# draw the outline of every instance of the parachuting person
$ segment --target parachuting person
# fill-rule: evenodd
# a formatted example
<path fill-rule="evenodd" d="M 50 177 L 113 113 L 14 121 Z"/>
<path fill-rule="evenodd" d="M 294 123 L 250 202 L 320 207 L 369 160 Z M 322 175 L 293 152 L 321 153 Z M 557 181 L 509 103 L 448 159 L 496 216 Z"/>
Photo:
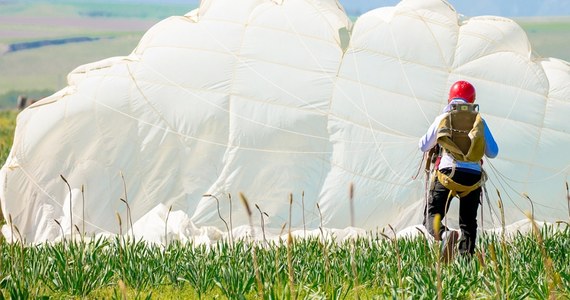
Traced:
<path fill-rule="evenodd" d="M 424 210 L 424 225 L 432 236 L 437 240 L 442 241 L 442 260 L 447 261 L 451 260 L 458 244 L 459 254 L 471 256 L 475 251 L 478 207 L 481 201 L 481 186 L 484 182 L 485 178 L 482 168 L 482 156 L 493 158 L 498 155 L 498 147 L 486 123 L 480 115 L 478 105 L 474 104 L 476 96 L 475 88 L 468 81 L 457 81 L 450 88 L 448 102 L 441 115 L 437 116 L 425 134 L 419 141 L 419 147 L 423 153 L 431 153 L 436 157 L 430 182 L 429 190 Z M 459 197 L 459 223 L 460 231 L 452 230 L 442 223 L 449 208 L 449 204 L 454 197 Z"/>

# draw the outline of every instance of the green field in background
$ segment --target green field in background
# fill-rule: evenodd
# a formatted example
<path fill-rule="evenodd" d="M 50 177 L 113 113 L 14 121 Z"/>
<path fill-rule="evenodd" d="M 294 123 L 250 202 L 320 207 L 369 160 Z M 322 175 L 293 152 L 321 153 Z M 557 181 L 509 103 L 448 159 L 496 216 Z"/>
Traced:
<path fill-rule="evenodd" d="M 570 17 L 557 17 L 555 18 L 529 18 L 514 20 L 523 28 L 527 34 L 534 52 L 541 57 L 549 57 L 558 58 L 570 62 Z"/>
<path fill-rule="evenodd" d="M 104 1 L 83 1 L 77 0 L 73 1 L 69 0 L 64 1 L 60 0 L 38 0 L 34 1 L 0 1 L 0 16 L 4 15 L 39 16 L 48 16 L 65 17 L 74 16 L 97 17 L 127 18 L 148 19 L 160 20 L 172 15 L 180 15 L 190 10 L 187 4 L 163 4 L 141 3 L 124 3 L 110 0 Z"/>
<path fill-rule="evenodd" d="M 129 55 L 134 49 L 145 32 L 152 26 L 161 20 L 173 15 L 183 15 L 196 7 L 180 4 L 169 4 L 165 5 L 133 3 L 124 3 L 113 1 L 57 1 L 0 1 L 0 109 L 14 108 L 18 95 L 26 95 L 32 98 L 41 98 L 51 94 L 67 85 L 67 74 L 79 66 L 111 57 Z M 73 37 L 97 38 L 97 41 L 64 44 L 4 53 L 11 44 L 47 40 L 65 39 Z"/>

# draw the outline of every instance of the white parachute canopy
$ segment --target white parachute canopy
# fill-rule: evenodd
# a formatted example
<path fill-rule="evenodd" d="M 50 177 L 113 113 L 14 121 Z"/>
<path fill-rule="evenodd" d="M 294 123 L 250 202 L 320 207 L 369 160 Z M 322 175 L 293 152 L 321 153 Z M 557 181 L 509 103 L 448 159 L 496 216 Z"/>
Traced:
<path fill-rule="evenodd" d="M 259 227 L 263 219 L 266 230 L 277 234 L 286 223 L 295 229 L 338 228 L 353 226 L 366 230 L 382 229 L 389 225 L 398 230 L 421 223 L 425 198 L 425 178 L 411 179 L 419 170 L 423 155 L 418 148 L 418 140 L 446 104 L 448 88 L 458 79 L 471 81 L 477 89 L 477 102 L 501 149 L 498 158 L 483 162 L 489 177 L 480 228 L 500 227 L 496 191 L 500 191 L 507 225 L 526 218 L 525 213 L 533 211 L 537 220 L 551 222 L 568 219 L 565 183 L 570 175 L 570 121 L 570 65 L 565 61 L 535 57 L 525 33 L 513 20 L 497 17 L 463 18 L 444 0 L 404 0 L 396 6 L 379 8 L 362 15 L 353 25 L 336 0 L 204 0 L 199 8 L 184 16 L 171 17 L 151 27 L 130 56 L 111 58 L 76 68 L 68 77 L 69 86 L 31 106 L 18 116 L 14 143 L 9 157 L 0 174 L 0 199 L 7 223 L 3 229 L 4 235 L 22 237 L 29 243 L 49 242 L 78 231 L 90 235 L 130 233 L 150 241 L 160 241 L 165 234 L 183 240 L 193 240 L 205 231 L 222 233 L 249 224 L 248 215 L 238 195 L 243 192 L 253 210 L 253 223 Z M 354 201 L 349 200 L 349 186 L 354 186 Z M 457 212 L 453 206 L 448 217 L 457 219 Z"/>

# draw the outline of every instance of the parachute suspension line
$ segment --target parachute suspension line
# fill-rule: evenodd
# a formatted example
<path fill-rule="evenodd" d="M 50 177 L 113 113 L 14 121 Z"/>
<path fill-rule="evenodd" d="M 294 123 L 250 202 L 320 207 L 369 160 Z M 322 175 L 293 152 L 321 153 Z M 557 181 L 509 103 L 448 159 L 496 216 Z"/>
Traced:
<path fill-rule="evenodd" d="M 479 196 L 479 204 L 481 207 L 480 215 L 481 219 L 480 224 L 481 222 L 481 230 L 484 231 L 484 213 L 483 196 L 483 192 L 481 192 Z M 484 184 L 485 183 L 482 183 L 481 188 L 483 191 Z"/>
<path fill-rule="evenodd" d="M 481 170 L 482 177 L 481 184 L 482 193 L 481 191 L 480 196 L 479 202 L 481 206 L 481 229 L 484 230 L 484 223 L 485 225 L 484 218 L 484 197 L 485 199 L 486 197 L 489 208 L 489 214 L 493 228 L 495 228 L 495 224 L 494 219 L 493 217 L 497 218 L 498 214 L 494 211 L 489 200 L 489 199 L 486 187 L 486 182 L 488 178 L 487 174 L 483 168 Z"/>
<path fill-rule="evenodd" d="M 426 114 L 419 103 L 418 99 L 413 88 L 409 78 L 405 69 L 403 60 L 402 60 L 398 45 L 395 39 L 394 34 L 394 33 L 391 27 L 389 27 L 390 34 L 394 48 L 396 51 L 397 58 L 403 75 L 406 83 L 412 95 L 412 97 L 416 103 L 426 122 L 428 124 L 430 123 L 429 119 L 428 119 Z"/>
<path fill-rule="evenodd" d="M 422 159 L 418 167 L 418 169 L 414 175 L 412 176 L 412 180 L 416 180 L 419 175 L 426 159 L 427 154 L 423 154 L 425 155 L 422 155 Z M 426 173 L 428 172 L 427 168 L 426 170 L 425 169 Z"/>
<path fill-rule="evenodd" d="M 435 183 L 435 179 L 433 170 L 434 166 L 430 164 L 430 168 L 425 168 L 424 192 L 425 199 L 424 214 L 424 222 L 428 222 L 428 218 L 429 212 L 428 214 L 429 198 L 431 193 L 431 189 L 432 187 Z M 427 157 L 428 161 L 428 163 L 431 159 L 431 157 Z M 425 226 L 428 225 L 427 223 L 423 225 Z"/>
<path fill-rule="evenodd" d="M 518 180 L 508 176 L 501 172 L 489 161 L 487 161 L 492 167 L 496 174 L 500 175 L 505 181 L 509 181 L 517 183 L 540 183 L 548 181 L 569 171 L 570 171 L 570 165 L 567 166 L 548 176 L 541 177 L 540 179 L 534 180 Z"/>
<path fill-rule="evenodd" d="M 491 204 L 487 189 L 485 183 L 482 187 L 485 200 L 486 199 L 489 210 L 489 214 L 491 221 L 492 226 L 493 228 L 497 228 L 495 224 L 495 219 L 499 220 L 499 215 Z M 482 210 L 485 203 L 481 202 Z M 482 218 L 482 222 L 483 224 L 483 220 Z"/>
<path fill-rule="evenodd" d="M 444 209 L 444 212 L 445 216 L 443 220 L 444 222 L 445 231 L 447 231 L 449 229 L 448 224 L 448 211 L 450 203 L 453 197 L 452 194 L 452 190 L 449 190 L 447 198 Z M 441 241 L 441 236 L 439 233 L 436 233 L 439 237 Z M 440 230 L 441 232 L 441 229 Z"/>
<path fill-rule="evenodd" d="M 515 207 L 520 213 L 524 215 L 525 213 L 523 209 L 519 207 L 512 197 L 511 195 L 505 187 L 506 186 L 511 190 L 517 192 L 505 179 L 501 180 L 501 176 L 495 176 L 499 179 L 498 182 L 501 188 L 500 190 L 504 191 L 508 199 Z M 496 172 L 496 168 L 489 161 L 489 165 L 490 165 L 492 170 Z M 495 189 L 499 190 L 499 186 L 498 188 L 492 181 L 492 185 L 496 188 Z"/>
<path fill-rule="evenodd" d="M 502 179 L 507 187 L 518 196 L 522 195 L 523 194 L 519 191 L 518 191 L 508 183 L 509 178 L 504 176 L 501 173 L 501 176 L 497 176 L 497 178 Z M 511 199 L 509 191 L 507 191 L 501 182 L 500 182 L 504 192 L 508 195 L 510 200 L 515 204 L 521 213 L 526 214 L 522 209 L 517 206 L 515 201 Z M 535 205 L 546 208 L 554 210 L 558 209 L 557 208 L 539 203 L 535 203 Z M 539 183 L 543 181 L 543 180 L 539 181 L 517 181 L 515 182 L 522 183 Z M 496 168 L 493 164 L 489 163 L 493 170 L 494 171 L 498 174 L 500 174 Z M 551 178 L 555 176 L 553 176 L 548 177 Z M 510 180 L 513 181 L 515 180 Z"/>
<path fill-rule="evenodd" d="M 424 224 L 423 224 L 426 228 L 427 230 L 427 222 L 429 222 L 428 215 L 429 215 L 428 208 L 429 204 L 430 188 L 429 184 L 430 178 L 426 171 L 426 177 L 424 181 Z"/>

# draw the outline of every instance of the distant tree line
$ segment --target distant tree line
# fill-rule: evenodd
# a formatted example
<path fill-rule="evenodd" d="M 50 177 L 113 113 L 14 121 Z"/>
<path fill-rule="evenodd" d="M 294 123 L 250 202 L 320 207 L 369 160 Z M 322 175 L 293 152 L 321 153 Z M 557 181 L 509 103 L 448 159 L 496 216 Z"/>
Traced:
<path fill-rule="evenodd" d="M 101 38 L 95 37 L 70 37 L 72 38 L 67 38 L 47 40 L 32 41 L 28 42 L 14 43 L 8 46 L 7 52 L 13 52 L 30 49 L 53 45 L 59 45 L 68 43 L 87 42 L 99 40 Z"/>

